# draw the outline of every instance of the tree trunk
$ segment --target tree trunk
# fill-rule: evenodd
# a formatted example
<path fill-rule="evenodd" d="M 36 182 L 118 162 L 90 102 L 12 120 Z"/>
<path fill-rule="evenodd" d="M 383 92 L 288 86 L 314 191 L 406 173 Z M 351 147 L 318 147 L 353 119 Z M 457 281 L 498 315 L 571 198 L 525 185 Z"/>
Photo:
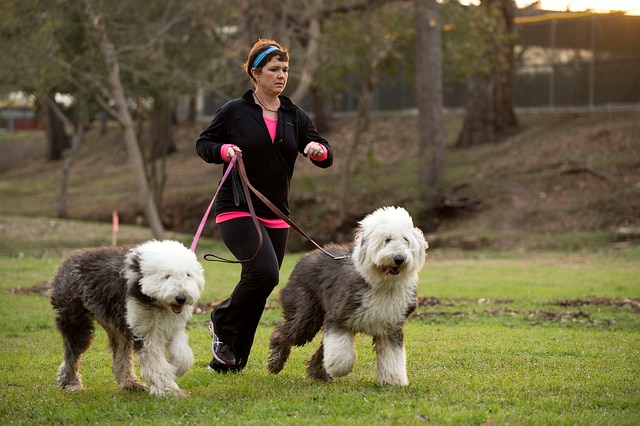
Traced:
<path fill-rule="evenodd" d="M 422 204 L 420 211 L 424 217 L 419 218 L 423 225 L 431 227 L 435 219 L 435 208 L 438 203 L 438 196 L 440 192 L 440 186 L 445 166 L 445 141 L 443 117 L 441 26 L 439 21 L 438 6 L 436 0 L 415 0 L 416 54 L 416 99 L 419 117 L 419 152 L 418 180 L 419 198 Z"/>
<path fill-rule="evenodd" d="M 172 104 L 171 102 L 163 99 L 156 98 L 154 104 L 150 119 L 151 150 L 150 157 L 152 161 L 165 157 L 172 153 L 177 152 L 176 144 L 173 135 L 173 122 L 174 118 Z"/>
<path fill-rule="evenodd" d="M 67 204 L 66 201 L 67 194 L 68 180 L 78 152 L 84 133 L 84 124 L 82 118 L 83 101 L 79 98 L 76 102 L 74 116 L 74 123 L 69 123 L 73 130 L 71 138 L 71 148 L 66 155 L 60 185 L 60 194 L 58 204 L 57 214 L 59 218 L 68 218 Z M 61 111 L 58 112 L 62 115 Z"/>
<path fill-rule="evenodd" d="M 171 102 L 163 99 L 156 98 L 153 109 L 150 116 L 150 132 L 151 136 L 150 159 L 147 174 L 158 210 L 162 211 L 163 197 L 164 189 L 167 179 L 166 167 L 167 161 L 167 156 L 177 151 L 175 140 L 173 136 L 174 110 Z"/>
<path fill-rule="evenodd" d="M 331 130 L 331 120 L 333 113 L 332 101 L 330 97 L 325 95 L 316 89 L 312 88 L 311 91 L 311 101 L 313 116 L 313 121 L 316 128 L 320 134 L 326 133 Z"/>
<path fill-rule="evenodd" d="M 187 123 L 191 125 L 195 125 L 197 120 L 196 95 L 191 95 L 189 96 L 188 105 L 187 117 L 186 119 Z"/>
<path fill-rule="evenodd" d="M 117 119 L 123 130 L 124 139 L 128 154 L 133 170 L 138 189 L 140 202 L 144 209 L 146 217 L 154 237 L 160 240 L 164 239 L 165 232 L 146 178 L 144 160 L 137 139 L 134 124 L 128 109 L 123 87 L 120 79 L 119 64 L 115 50 L 107 35 L 100 16 L 93 10 L 93 6 L 90 0 L 85 0 L 85 5 L 90 22 L 96 30 L 100 40 L 100 47 L 107 68 L 109 84 L 115 105 Z"/>
<path fill-rule="evenodd" d="M 45 97 L 43 100 L 43 107 L 47 108 L 63 125 L 72 129 L 71 146 L 70 150 L 65 151 L 65 159 L 60 181 L 60 192 L 57 205 L 57 217 L 62 218 L 67 218 L 68 214 L 66 201 L 69 176 L 76 158 L 76 155 L 83 137 L 84 129 L 84 123 L 82 122 L 83 104 L 82 99 L 78 95 L 74 109 L 74 123 L 70 122 L 58 106 L 53 97 Z"/>
<path fill-rule="evenodd" d="M 69 149 L 71 145 L 69 138 L 65 130 L 64 123 L 54 109 L 58 107 L 53 94 L 45 94 L 43 97 L 42 106 L 45 118 L 45 130 L 48 150 L 47 157 L 48 161 L 54 161 L 59 160 L 63 157 L 65 150 Z"/>
<path fill-rule="evenodd" d="M 498 33 L 487 34 L 487 43 L 492 44 L 491 71 L 487 74 L 476 74 L 469 77 L 467 89 L 468 96 L 463 127 L 456 142 L 456 147 L 467 147 L 482 144 L 495 142 L 518 127 L 518 122 L 513 105 L 512 79 L 514 63 L 513 51 L 514 43 L 514 10 L 513 0 L 482 0 L 481 7 L 488 11 L 492 8 L 497 9 L 496 27 L 502 30 Z"/>
<path fill-rule="evenodd" d="M 508 37 L 504 54 L 506 63 L 504 67 L 499 67 L 494 73 L 494 93 L 496 117 L 495 130 L 498 137 L 508 134 L 519 126 L 513 103 L 513 73 L 515 65 L 515 58 L 514 49 L 516 40 L 515 15 L 515 6 L 512 0 L 500 0 L 499 4 L 500 10 L 500 19 L 506 35 Z"/>
<path fill-rule="evenodd" d="M 320 19 L 320 14 L 324 0 L 313 0 L 310 6 L 311 10 L 309 13 L 310 18 L 308 28 L 308 36 L 306 41 L 305 52 L 306 52 L 304 65 L 302 68 L 299 81 L 295 91 L 290 96 L 294 103 L 300 103 L 307 93 L 313 80 L 313 76 L 317 67 L 317 61 L 319 46 L 319 42 L 321 30 Z"/>
<path fill-rule="evenodd" d="M 339 191 L 339 212 L 341 217 L 345 218 L 349 208 L 348 204 L 349 182 L 351 174 L 356 158 L 356 153 L 360 144 L 362 135 L 369 129 L 371 108 L 372 95 L 377 83 L 375 64 L 372 62 L 368 76 L 364 84 L 359 99 L 355 127 L 355 131 L 352 142 L 345 156 L 344 163 L 341 175 Z"/>
<path fill-rule="evenodd" d="M 495 114 L 493 100 L 493 81 L 492 76 L 476 74 L 470 77 L 467 83 L 467 100 L 463 127 L 456 142 L 456 147 L 466 147 L 483 144 L 490 143 L 495 140 L 494 128 Z"/>

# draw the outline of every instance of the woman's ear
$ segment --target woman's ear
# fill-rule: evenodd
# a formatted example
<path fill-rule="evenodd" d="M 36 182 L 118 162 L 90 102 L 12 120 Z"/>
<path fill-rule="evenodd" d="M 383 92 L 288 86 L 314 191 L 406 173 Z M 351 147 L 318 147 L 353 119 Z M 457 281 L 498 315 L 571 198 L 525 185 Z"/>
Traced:
<path fill-rule="evenodd" d="M 252 68 L 251 71 L 251 73 L 255 80 L 257 80 L 259 77 L 260 73 L 258 69 L 254 68 Z"/>

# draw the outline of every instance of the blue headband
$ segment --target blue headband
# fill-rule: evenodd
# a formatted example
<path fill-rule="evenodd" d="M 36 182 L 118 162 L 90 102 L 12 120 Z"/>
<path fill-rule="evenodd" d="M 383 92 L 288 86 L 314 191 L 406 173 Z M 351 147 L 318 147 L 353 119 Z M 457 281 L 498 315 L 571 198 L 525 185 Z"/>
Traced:
<path fill-rule="evenodd" d="M 257 68 L 261 61 L 270 53 L 276 50 L 281 50 L 276 46 L 271 45 L 271 46 L 259 54 L 255 59 L 253 63 L 253 68 Z"/>

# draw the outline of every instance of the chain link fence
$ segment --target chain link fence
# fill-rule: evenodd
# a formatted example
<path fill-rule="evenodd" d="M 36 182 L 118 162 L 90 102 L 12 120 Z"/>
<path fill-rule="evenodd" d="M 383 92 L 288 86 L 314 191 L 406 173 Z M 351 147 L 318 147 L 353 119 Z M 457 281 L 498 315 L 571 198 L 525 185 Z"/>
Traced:
<path fill-rule="evenodd" d="M 640 108 L 640 16 L 630 16 L 619 14 L 569 13 L 546 13 L 535 16 L 517 18 L 518 42 L 515 49 L 516 61 L 514 72 L 514 105 L 519 108 L 554 109 L 581 109 Z M 394 77 L 387 76 L 373 95 L 373 110 L 398 110 L 415 108 L 413 85 L 403 80 L 402 76 Z M 446 83 L 444 90 L 444 103 L 446 108 L 464 108 L 466 101 L 466 85 L 459 83 Z M 337 111 L 354 111 L 357 107 L 358 84 L 352 79 L 347 82 L 348 89 L 339 95 L 335 106 Z"/>
<path fill-rule="evenodd" d="M 604 107 L 637 106 L 640 102 L 640 16 L 627 16 L 621 13 L 604 14 L 582 13 L 556 13 L 518 19 L 519 44 L 516 48 L 517 61 L 514 83 L 514 100 L 516 106 L 529 107 L 563 108 L 574 107 L 591 109 Z"/>

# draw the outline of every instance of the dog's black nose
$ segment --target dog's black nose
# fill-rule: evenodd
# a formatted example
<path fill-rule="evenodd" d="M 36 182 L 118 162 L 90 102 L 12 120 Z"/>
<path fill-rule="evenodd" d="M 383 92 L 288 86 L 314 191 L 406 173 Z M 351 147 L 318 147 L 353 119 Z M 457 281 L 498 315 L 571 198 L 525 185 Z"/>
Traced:
<path fill-rule="evenodd" d="M 394 260 L 395 264 L 399 266 L 400 265 L 405 261 L 404 257 L 400 255 L 396 255 L 394 258 Z"/>
<path fill-rule="evenodd" d="M 175 299 L 176 303 L 181 305 L 185 303 L 187 299 L 185 295 L 179 294 L 181 295 L 176 296 Z"/>

